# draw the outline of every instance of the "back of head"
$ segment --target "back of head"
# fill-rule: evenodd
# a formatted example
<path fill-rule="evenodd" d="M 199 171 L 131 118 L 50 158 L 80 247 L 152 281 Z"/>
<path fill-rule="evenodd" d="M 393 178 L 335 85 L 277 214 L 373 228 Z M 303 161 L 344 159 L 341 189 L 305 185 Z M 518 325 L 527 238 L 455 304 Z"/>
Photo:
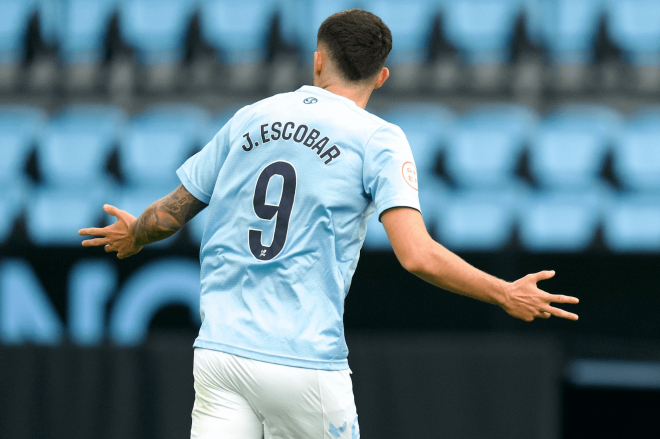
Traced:
<path fill-rule="evenodd" d="M 369 12 L 358 9 L 351 9 L 334 14 L 325 20 L 320 27 L 317 36 L 318 44 L 327 49 L 329 57 L 344 80 L 351 82 L 359 82 L 373 78 L 380 72 L 392 47 L 392 36 L 389 29 L 380 18 Z"/>

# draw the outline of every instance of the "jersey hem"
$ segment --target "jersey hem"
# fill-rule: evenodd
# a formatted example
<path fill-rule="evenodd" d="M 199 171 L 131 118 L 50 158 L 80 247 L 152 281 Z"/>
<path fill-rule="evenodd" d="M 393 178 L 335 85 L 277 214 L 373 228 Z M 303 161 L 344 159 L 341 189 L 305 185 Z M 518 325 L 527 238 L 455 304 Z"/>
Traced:
<path fill-rule="evenodd" d="M 309 369 L 335 371 L 349 369 L 347 359 L 341 360 L 314 360 L 279 356 L 273 354 L 258 352 L 217 342 L 197 339 L 194 343 L 192 347 L 214 350 L 241 357 L 264 362 L 281 365 Z"/>
<path fill-rule="evenodd" d="M 404 198 L 393 198 L 381 203 L 380 206 L 377 206 L 377 211 L 378 219 L 380 222 L 380 217 L 385 210 L 396 207 L 408 207 L 417 210 L 422 214 L 421 208 L 419 204 L 411 203 L 408 199 Z"/>
<path fill-rule="evenodd" d="M 183 186 L 196 198 L 204 203 L 209 205 L 211 197 L 205 194 L 191 181 L 182 168 L 179 168 L 176 173 Z"/>

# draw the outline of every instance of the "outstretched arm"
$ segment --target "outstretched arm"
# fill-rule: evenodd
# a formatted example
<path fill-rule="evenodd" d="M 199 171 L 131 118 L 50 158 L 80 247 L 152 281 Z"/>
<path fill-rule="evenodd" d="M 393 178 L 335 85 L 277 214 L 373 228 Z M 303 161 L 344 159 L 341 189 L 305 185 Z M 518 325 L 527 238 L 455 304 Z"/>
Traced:
<path fill-rule="evenodd" d="M 82 242 L 84 247 L 104 246 L 106 252 L 118 252 L 118 258 L 122 259 L 133 255 L 140 251 L 145 245 L 162 240 L 174 234 L 185 224 L 207 206 L 187 191 L 181 184 L 177 189 L 165 197 L 151 204 L 137 219 L 128 213 L 113 206 L 105 205 L 104 210 L 109 214 L 117 217 L 117 222 L 104 228 L 89 228 L 80 230 L 79 235 L 97 236 L 102 238 L 89 239 Z"/>
<path fill-rule="evenodd" d="M 414 209 L 402 207 L 387 210 L 382 214 L 381 219 L 396 255 L 404 268 L 429 283 L 452 292 L 467 296 L 502 307 L 511 316 L 530 322 L 535 318 L 548 318 L 552 315 L 571 320 L 578 320 L 578 315 L 550 306 L 551 302 L 573 304 L 579 303 L 575 297 L 549 294 L 537 288 L 536 283 L 554 276 L 554 271 L 545 271 L 528 275 L 512 283 L 498 279 L 472 266 L 436 242 L 428 235 L 420 213 Z"/>

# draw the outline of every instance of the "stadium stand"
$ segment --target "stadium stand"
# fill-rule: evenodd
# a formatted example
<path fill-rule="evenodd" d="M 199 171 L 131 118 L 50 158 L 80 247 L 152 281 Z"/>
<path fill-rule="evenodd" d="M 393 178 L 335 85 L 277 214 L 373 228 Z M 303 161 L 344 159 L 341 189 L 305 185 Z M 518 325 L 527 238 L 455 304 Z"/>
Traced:
<path fill-rule="evenodd" d="M 195 3 L 187 0 L 132 0 L 119 2 L 119 18 L 121 34 L 125 41 L 135 48 L 141 62 L 147 65 L 170 64 L 181 60 L 185 53 L 185 39 L 188 26 L 195 7 Z"/>
<path fill-rule="evenodd" d="M 105 46 L 108 29 L 111 17 L 117 6 L 118 0 L 98 0 L 94 1 L 80 0 L 69 0 L 64 3 L 61 13 L 61 19 L 58 25 L 59 36 L 58 41 L 60 56 L 64 62 L 72 64 L 87 64 L 99 62 L 105 57 Z"/>
<path fill-rule="evenodd" d="M 608 18 L 610 22 L 610 33 L 613 40 L 624 52 L 628 61 L 635 65 L 651 65 L 656 66 L 660 65 L 660 27 L 658 23 L 660 19 L 660 3 L 654 0 L 618 0 L 608 2 Z"/>
<path fill-rule="evenodd" d="M 58 116 L 51 120 L 37 146 L 41 183 L 28 204 L 27 234 L 33 242 L 40 245 L 78 245 L 80 241 L 77 230 L 99 222 L 102 204 L 112 192 L 113 182 L 105 170 L 110 152 L 115 146 L 124 124 L 125 115 L 122 110 L 113 106 L 99 105 L 76 105 L 64 109 Z"/>
<path fill-rule="evenodd" d="M 660 108 L 656 107 L 643 110 L 632 116 L 624 126 L 614 150 L 614 170 L 616 175 L 625 188 L 634 191 L 651 192 L 660 190 L 660 148 Z"/>
<path fill-rule="evenodd" d="M 482 188 L 503 187 L 517 184 L 515 173 L 520 155 L 536 122 L 535 114 L 526 107 L 505 104 L 478 107 L 468 112 L 456 126 L 451 135 L 446 149 L 445 164 L 447 172 L 454 181 L 463 187 Z"/>
<path fill-rule="evenodd" d="M 34 12 L 35 2 L 29 1 L 0 0 L 0 7 L 2 14 L 0 14 L 0 64 L 5 64 L 16 63 L 24 59 L 25 55 L 26 36 L 30 15 Z"/>
<path fill-rule="evenodd" d="M 201 29 L 206 42 L 216 49 L 221 60 L 230 65 L 263 62 L 267 54 L 268 38 L 275 11 L 275 3 L 271 0 L 247 0 L 238 2 L 229 0 L 202 0 L 200 6 Z"/>
<path fill-rule="evenodd" d="M 581 187 L 593 187 L 599 184 L 599 179 L 606 157 L 612 146 L 621 124 L 620 115 L 612 108 L 594 105 L 568 105 L 556 110 L 546 117 L 533 136 L 530 149 L 530 168 L 535 179 L 542 187 L 550 189 Z"/>
<path fill-rule="evenodd" d="M 651 195 L 642 194 L 636 195 L 622 195 L 612 203 L 605 216 L 604 229 L 605 244 L 614 252 L 660 252 L 660 198 L 656 193 Z"/>

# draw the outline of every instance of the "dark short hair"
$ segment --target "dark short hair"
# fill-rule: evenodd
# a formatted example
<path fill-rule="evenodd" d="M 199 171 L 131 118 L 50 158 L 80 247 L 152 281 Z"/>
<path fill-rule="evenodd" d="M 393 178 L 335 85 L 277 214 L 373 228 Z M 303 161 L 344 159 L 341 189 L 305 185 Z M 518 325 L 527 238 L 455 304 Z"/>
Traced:
<path fill-rule="evenodd" d="M 327 49 L 332 60 L 346 80 L 353 82 L 357 82 L 374 77 L 381 70 L 392 47 L 392 36 L 389 29 L 380 18 L 369 12 L 359 9 L 352 9 L 339 12 L 327 18 L 319 28 L 317 36 L 318 43 L 324 44 Z"/>

